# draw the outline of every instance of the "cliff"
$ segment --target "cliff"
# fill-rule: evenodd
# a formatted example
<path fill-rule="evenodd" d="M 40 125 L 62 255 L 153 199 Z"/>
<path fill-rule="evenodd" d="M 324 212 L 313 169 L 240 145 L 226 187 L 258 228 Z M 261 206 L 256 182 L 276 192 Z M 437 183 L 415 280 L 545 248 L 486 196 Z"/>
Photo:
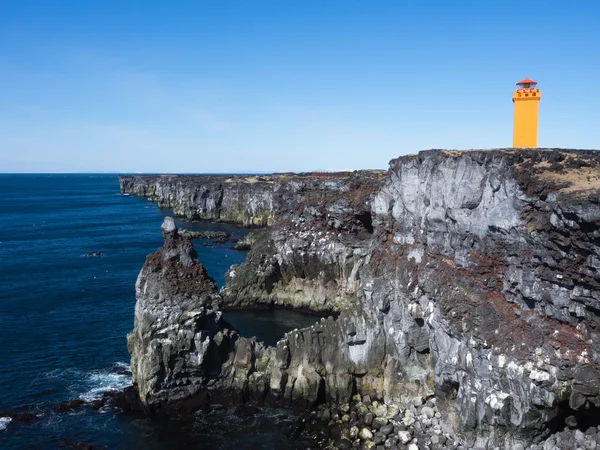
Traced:
<path fill-rule="evenodd" d="M 193 220 L 206 220 L 236 223 L 246 226 L 266 226 L 272 224 L 272 186 L 274 181 L 272 176 L 244 176 L 174 175 L 142 175 L 138 176 L 119 176 L 119 180 L 121 193 L 136 195 L 157 203 L 160 207 L 172 209 L 174 215 Z"/>
<path fill-rule="evenodd" d="M 244 387 L 253 371 L 252 366 L 257 360 L 248 358 L 250 349 L 261 355 L 264 349 L 267 360 L 269 353 L 260 343 L 243 338 L 223 319 L 220 304 L 221 300 L 214 282 L 200 263 L 191 241 L 180 235 L 172 217 L 166 217 L 162 226 L 164 245 L 154 253 L 148 256 L 136 282 L 136 303 L 134 319 L 134 330 L 127 337 L 127 344 L 131 359 L 132 378 L 142 402 L 150 413 L 173 410 L 188 410 L 210 402 L 210 392 L 226 388 L 233 399 L 237 396 L 242 400 Z M 257 380 L 253 378 L 253 393 L 258 391 Z"/>
<path fill-rule="evenodd" d="M 275 305 L 324 313 L 338 313 L 343 306 L 354 299 L 358 287 L 357 274 L 372 234 L 370 207 L 372 199 L 380 186 L 385 172 L 372 170 L 334 173 L 286 174 L 255 176 L 180 176 L 176 175 L 154 176 L 119 176 L 121 192 L 144 197 L 164 207 L 173 209 L 174 214 L 185 218 L 227 221 L 247 226 L 272 226 L 271 230 L 260 233 L 244 264 L 232 267 L 226 277 L 227 285 L 223 290 L 224 308 L 268 307 Z"/>
<path fill-rule="evenodd" d="M 373 204 L 375 237 L 369 263 L 362 275 L 364 309 L 373 315 L 373 321 L 388 331 L 386 343 L 396 347 L 397 367 L 411 378 L 437 391 L 445 399 L 446 419 L 459 425 L 477 444 L 502 443 L 509 449 L 515 436 L 528 440 L 552 421 L 554 426 L 580 411 L 598 406 L 598 354 L 594 343 L 599 319 L 592 298 L 598 294 L 598 274 L 593 266 L 598 254 L 600 166 L 599 152 L 506 150 L 485 152 L 425 152 L 391 161 L 388 177 Z"/>
<path fill-rule="evenodd" d="M 263 232 L 262 244 L 254 245 L 246 264 L 232 270 L 222 296 L 237 299 L 246 294 L 254 300 L 277 288 L 280 294 L 297 282 L 302 306 L 318 310 L 322 300 L 309 286 L 332 287 L 332 292 L 352 292 L 341 302 L 330 301 L 326 309 L 340 311 L 337 319 L 325 319 L 309 328 L 291 332 L 272 349 L 249 349 L 253 361 L 259 359 L 265 364 L 252 366 L 252 376 L 268 386 L 268 395 L 289 400 L 344 402 L 355 392 L 384 400 L 388 407 L 405 404 L 416 396 L 427 398 L 435 395 L 444 427 L 464 437 L 471 445 L 510 448 L 528 445 L 565 426 L 587 426 L 600 408 L 600 355 L 598 344 L 600 281 L 600 152 L 541 149 L 527 150 L 510 149 L 466 152 L 429 151 L 392 160 L 386 177 L 362 190 L 362 184 L 335 183 L 296 190 L 292 184 L 273 189 L 273 227 Z M 246 392 L 253 391 L 252 383 L 245 383 Z"/>
<path fill-rule="evenodd" d="M 273 227 L 261 233 L 248 255 L 246 262 L 238 266 L 233 266 L 226 276 L 226 286 L 221 290 L 226 308 L 246 308 L 260 305 L 289 307 L 323 313 L 338 313 L 346 305 L 354 301 L 358 287 L 358 271 L 363 261 L 372 236 L 371 211 L 371 202 L 383 179 L 383 173 L 378 171 L 361 171 L 352 173 L 280 177 L 274 185 L 273 194 Z"/>

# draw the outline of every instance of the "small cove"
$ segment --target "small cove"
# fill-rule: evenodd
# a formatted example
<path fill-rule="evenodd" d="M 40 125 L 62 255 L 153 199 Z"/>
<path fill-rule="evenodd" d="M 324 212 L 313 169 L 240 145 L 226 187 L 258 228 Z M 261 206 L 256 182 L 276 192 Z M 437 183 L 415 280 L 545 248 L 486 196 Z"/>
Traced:
<path fill-rule="evenodd" d="M 261 308 L 249 310 L 230 310 L 223 313 L 224 319 L 232 325 L 242 336 L 247 338 L 254 337 L 268 345 L 273 346 L 289 331 L 310 326 L 320 320 L 320 316 L 288 309 L 268 308 Z M 247 252 L 233 250 L 234 242 L 246 236 L 250 230 L 225 223 L 202 221 L 189 222 L 181 219 L 175 219 L 178 227 L 191 231 L 223 231 L 230 235 L 228 242 L 217 242 L 213 239 L 192 239 L 199 261 L 205 265 L 210 276 L 213 277 L 219 289 L 224 285 L 224 275 L 232 264 L 240 264 L 245 261 Z M 206 264 L 204 260 L 209 260 L 211 264 Z M 163 209 L 166 214 L 171 211 Z"/>
<path fill-rule="evenodd" d="M 250 337 L 254 336 L 268 345 L 274 346 L 278 341 L 284 337 L 284 334 L 290 331 L 310 326 L 320 320 L 320 317 L 287 309 L 260 309 L 258 310 L 247 310 L 225 311 L 223 315 L 224 319 L 236 328 L 243 337 Z"/>
<path fill-rule="evenodd" d="M 0 187 L 4 194 L 0 201 L 0 212 L 4 225 L 0 232 L 0 283 L 4 286 L 0 309 L 0 357 L 3 362 L 0 373 L 3 392 L 0 396 L 0 412 L 35 412 L 38 418 L 30 422 L 12 422 L 7 419 L 0 420 L 0 449 L 32 448 L 51 449 L 82 443 L 104 448 L 166 449 L 181 446 L 188 448 L 235 449 L 254 448 L 269 449 L 292 448 L 296 445 L 287 438 L 295 420 L 289 411 L 264 408 L 242 417 L 230 409 L 216 409 L 205 417 L 200 414 L 192 424 L 174 420 L 164 423 L 105 410 L 100 413 L 85 407 L 72 413 L 52 412 L 53 405 L 75 399 L 93 399 L 112 389 L 121 389 L 132 382 L 125 369 L 129 364 L 125 335 L 133 329 L 136 278 L 146 257 L 163 244 L 160 228 L 164 216 L 173 214 L 143 199 L 119 194 L 117 175 L 0 175 Z M 226 311 L 223 316 L 245 336 L 255 336 L 273 345 L 286 331 L 310 325 L 319 317 L 286 310 Z M 232 264 L 241 264 L 247 254 L 233 249 L 233 242 L 216 243 L 211 240 L 193 240 L 199 259 L 220 288 L 224 283 L 224 274 Z M 243 237 L 249 230 L 219 223 L 177 221 L 179 226 L 192 230 L 227 231 L 235 240 Z"/>

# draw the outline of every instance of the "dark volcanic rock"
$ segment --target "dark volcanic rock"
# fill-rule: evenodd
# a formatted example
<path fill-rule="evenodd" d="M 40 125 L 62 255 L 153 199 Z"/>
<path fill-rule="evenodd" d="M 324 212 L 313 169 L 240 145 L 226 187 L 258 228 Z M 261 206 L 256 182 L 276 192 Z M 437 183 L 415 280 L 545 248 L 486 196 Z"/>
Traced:
<path fill-rule="evenodd" d="M 210 380 L 219 376 L 218 369 L 223 361 L 228 359 L 237 335 L 222 318 L 218 307 L 219 297 L 214 282 L 208 275 L 205 269 L 197 260 L 197 255 L 190 241 L 179 236 L 173 220 L 168 216 L 161 227 L 165 241 L 163 247 L 147 258 L 136 283 L 136 302 L 134 329 L 128 336 L 128 348 L 132 358 L 131 364 L 133 379 L 137 385 L 142 402 L 156 408 L 195 396 Z"/>
<path fill-rule="evenodd" d="M 384 171 L 356 171 L 335 173 L 287 174 L 257 176 L 120 176 L 121 192 L 146 197 L 164 207 L 172 208 L 175 214 L 191 219 L 223 220 L 250 226 L 274 225 L 271 233 L 258 233 L 252 236 L 257 248 L 252 250 L 247 262 L 229 272 L 227 287 L 222 293 L 226 308 L 243 308 L 275 305 L 322 312 L 339 312 L 341 307 L 354 299 L 358 285 L 357 273 L 363 262 L 372 231 L 370 208 L 372 198 L 379 189 Z M 237 248 L 245 249 L 249 248 L 242 241 Z"/>
<path fill-rule="evenodd" d="M 7 418 L 11 419 L 11 423 L 30 422 L 39 419 L 38 415 L 31 413 L 24 413 L 8 412 L 0 413 L 0 418 Z"/>
<path fill-rule="evenodd" d="M 79 408 L 83 406 L 85 402 L 83 400 L 79 399 L 74 399 L 76 400 L 72 400 L 58 404 L 52 407 L 52 410 L 56 412 L 69 412 Z"/>
<path fill-rule="evenodd" d="M 249 232 L 246 236 L 239 240 L 235 241 L 234 249 L 241 251 L 249 251 L 256 242 L 260 233 L 254 232 Z"/>
<path fill-rule="evenodd" d="M 589 267 L 599 250 L 596 244 L 599 231 L 600 207 L 589 198 L 598 191 L 599 154 L 595 153 L 511 150 L 483 152 L 428 152 L 391 161 L 389 176 L 373 204 L 375 237 L 369 263 L 362 275 L 366 311 L 389 311 L 373 319 L 387 330 L 386 348 L 395 345 L 400 370 L 417 374 L 423 386 L 431 386 L 443 395 L 446 417 L 456 417 L 464 431 L 474 430 L 473 437 L 485 432 L 485 439 L 497 444 L 511 438 L 527 440 L 566 408 L 597 402 L 598 387 L 594 340 L 598 319 L 591 302 L 598 285 L 598 275 Z M 570 172 L 571 160 L 583 159 L 585 168 Z M 551 161 L 559 154 L 565 164 L 551 169 Z M 541 198 L 524 192 L 535 184 Z"/>
<path fill-rule="evenodd" d="M 332 312 L 338 313 L 343 307 L 354 300 L 358 286 L 358 270 L 362 266 L 371 237 L 372 229 L 370 209 L 371 201 L 381 184 L 382 172 L 374 171 L 360 171 L 351 173 L 344 173 L 280 176 L 273 185 L 273 229 L 254 234 L 255 241 L 244 264 L 233 266 L 226 276 L 227 283 L 222 293 L 226 308 L 246 308 L 261 305 L 272 305 L 289 307 L 323 313 Z"/>
<path fill-rule="evenodd" d="M 130 386 L 121 391 L 108 391 L 104 393 L 100 399 L 93 401 L 90 405 L 91 409 L 98 410 L 107 407 L 113 408 L 123 412 L 137 414 L 143 413 L 144 414 L 149 412 L 148 407 L 141 400 L 137 386 Z"/>
<path fill-rule="evenodd" d="M 214 231 L 210 230 L 206 231 L 194 231 L 183 229 L 179 229 L 179 235 L 184 238 L 189 239 L 214 239 L 220 242 L 225 242 L 229 239 L 230 235 L 229 233 L 221 231 Z"/>
<path fill-rule="evenodd" d="M 222 403 L 230 402 L 231 398 L 263 400 L 269 391 L 268 363 L 272 358 L 274 350 L 252 340 L 242 338 L 223 318 L 219 306 L 221 300 L 214 282 L 197 259 L 197 255 L 191 242 L 180 236 L 172 218 L 166 217 L 162 226 L 165 245 L 148 257 L 136 281 L 136 302 L 133 332 L 128 335 L 128 349 L 131 355 L 131 367 L 134 385 L 144 410 L 153 413 L 169 410 L 185 410 L 209 403 L 215 398 Z M 138 411 L 138 405 L 131 401 L 129 391 L 125 397 L 109 398 L 109 405 Z"/>
<path fill-rule="evenodd" d="M 145 287 L 138 283 L 138 314 L 147 325 L 146 343 L 132 360 L 168 361 L 169 370 L 154 372 L 152 386 L 179 399 L 200 391 L 210 378 L 198 368 L 221 367 L 217 372 L 243 388 L 247 398 L 267 393 L 285 401 L 303 400 L 308 404 L 345 401 L 356 392 L 384 401 L 358 404 L 346 417 L 348 423 L 364 427 L 364 416 L 371 413 L 377 426 L 360 434 L 369 447 L 391 421 L 401 441 L 385 440 L 387 446 L 406 445 L 414 438 L 435 448 L 445 445 L 446 436 L 426 434 L 428 427 L 463 435 L 470 447 L 522 448 L 566 427 L 596 427 L 600 396 L 600 152 L 508 149 L 465 152 L 430 151 L 394 159 L 383 183 L 375 177 L 370 184 L 356 175 L 341 179 L 284 179 L 273 184 L 273 227 L 260 233 L 245 263 L 230 270 L 222 296 L 227 307 L 279 304 L 340 313 L 337 319 L 325 319 L 311 327 L 290 332 L 271 350 L 247 340 L 228 348 L 229 356 L 208 364 L 189 362 L 197 347 L 179 345 L 174 333 L 190 329 L 178 318 L 200 309 L 214 315 L 217 308 L 204 305 L 220 301 L 214 289 L 198 304 L 185 303 L 198 292 L 194 281 L 183 283 L 187 269 L 171 264 L 168 276 L 151 256 L 140 277 L 153 281 Z M 560 440 L 570 446 L 576 441 L 593 446 L 577 428 L 563 436 L 555 433 L 544 445 L 550 448 Z M 353 436 L 340 435 L 340 445 L 355 442 L 361 429 L 349 428 Z M 147 307 L 161 311 L 146 321 L 141 311 Z M 178 253 L 185 253 L 185 244 L 178 243 Z M 168 288 L 175 275 L 177 288 Z M 218 336 L 219 325 L 210 336 Z"/>
<path fill-rule="evenodd" d="M 266 226 L 272 224 L 272 190 L 273 178 L 269 176 L 217 176 L 163 175 L 153 176 L 144 175 L 140 176 L 118 176 L 122 193 L 140 196 L 156 202 L 161 207 L 172 209 L 175 215 L 195 220 L 210 220 L 237 223 L 246 226 Z"/>

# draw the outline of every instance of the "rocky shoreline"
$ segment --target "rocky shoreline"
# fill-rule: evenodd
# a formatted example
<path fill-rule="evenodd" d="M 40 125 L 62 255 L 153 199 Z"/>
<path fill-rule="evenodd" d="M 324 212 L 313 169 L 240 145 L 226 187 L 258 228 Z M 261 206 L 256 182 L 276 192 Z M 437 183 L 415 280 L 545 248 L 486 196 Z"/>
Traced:
<path fill-rule="evenodd" d="M 321 445 L 333 448 L 492 448 L 596 448 L 600 399 L 600 312 L 600 152 L 545 149 L 482 151 L 429 151 L 392 160 L 386 176 L 373 172 L 216 180 L 212 177 L 126 177 L 121 180 L 122 192 L 146 196 L 186 217 L 233 221 L 248 226 L 269 225 L 257 235 L 245 263 L 231 268 L 220 293 L 203 272 L 189 241 L 179 236 L 169 222 L 164 224 L 165 246 L 147 260 L 138 280 L 135 328 L 129 339 L 133 375 L 143 403 L 153 413 L 197 406 L 213 392 L 230 392 L 237 401 L 272 401 L 318 408 L 311 420 L 328 426 Z M 290 332 L 274 348 L 241 337 L 223 320 L 223 309 L 282 306 L 336 315 L 307 328 Z M 241 202 L 224 201 L 233 185 Z M 222 192 L 221 200 L 209 193 Z"/>

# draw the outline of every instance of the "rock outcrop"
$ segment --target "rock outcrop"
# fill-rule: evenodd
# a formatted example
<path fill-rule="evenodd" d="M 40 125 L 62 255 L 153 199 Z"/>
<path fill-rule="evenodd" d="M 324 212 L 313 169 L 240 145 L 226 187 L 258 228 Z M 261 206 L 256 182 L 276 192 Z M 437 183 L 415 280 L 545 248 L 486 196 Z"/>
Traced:
<path fill-rule="evenodd" d="M 285 185 L 273 190 L 273 227 L 255 242 L 245 264 L 232 268 L 223 293 L 225 304 L 245 306 L 243 296 L 257 302 L 277 290 L 277 300 L 297 283 L 295 299 L 312 298 L 292 305 L 340 311 L 337 319 L 323 319 L 312 327 L 288 333 L 273 350 L 247 343 L 229 351 L 228 362 L 213 367 L 235 367 L 240 377 L 231 382 L 249 394 L 255 392 L 286 400 L 345 402 L 356 392 L 382 400 L 389 406 L 436 395 L 441 427 L 463 436 L 472 446 L 510 448 L 528 445 L 565 426 L 588 426 L 600 407 L 600 354 L 598 332 L 600 320 L 600 151 L 530 150 L 508 149 L 464 152 L 429 151 L 392 160 L 386 178 L 363 191 L 361 183 L 329 191 L 323 184 L 312 190 Z M 337 293 L 348 290 L 343 302 L 309 289 L 313 280 Z M 148 346 L 146 359 L 159 352 Z M 244 372 L 244 363 L 250 361 L 250 371 Z"/>
<path fill-rule="evenodd" d="M 358 272 L 363 262 L 372 236 L 371 211 L 371 201 L 381 185 L 383 173 L 379 171 L 359 171 L 351 173 L 315 174 L 278 177 L 273 190 L 273 228 L 257 235 L 246 262 L 238 266 L 233 266 L 226 276 L 226 286 L 221 290 L 227 308 L 247 308 L 259 305 L 288 307 L 322 313 L 339 313 L 344 306 L 354 301 L 358 287 Z"/>
<path fill-rule="evenodd" d="M 239 336 L 223 319 L 218 307 L 220 299 L 214 282 L 197 259 L 197 255 L 190 241 L 179 236 L 173 218 L 167 217 L 162 226 L 164 246 L 148 257 L 138 277 L 136 284 L 136 302 L 133 332 L 128 335 L 128 349 L 131 355 L 131 365 L 133 380 L 137 385 L 142 402 L 154 410 L 191 399 L 210 383 L 219 379 L 221 367 L 235 350 L 235 342 Z"/>
<path fill-rule="evenodd" d="M 226 242 L 230 237 L 230 233 L 219 231 L 206 230 L 198 231 L 183 229 L 179 229 L 178 232 L 179 236 L 188 239 L 213 239 L 218 242 Z"/>
<path fill-rule="evenodd" d="M 151 414 L 173 411 L 188 411 L 210 402 L 213 394 L 222 402 L 240 402 L 249 399 L 265 401 L 270 393 L 269 374 L 277 364 L 275 350 L 254 339 L 243 338 L 224 320 L 220 305 L 222 301 L 215 284 L 199 261 L 191 240 L 180 235 L 172 218 L 167 216 L 161 226 L 165 244 L 154 253 L 148 256 L 136 282 L 136 301 L 133 331 L 127 337 L 127 344 L 130 355 L 133 382 L 144 408 Z"/>

